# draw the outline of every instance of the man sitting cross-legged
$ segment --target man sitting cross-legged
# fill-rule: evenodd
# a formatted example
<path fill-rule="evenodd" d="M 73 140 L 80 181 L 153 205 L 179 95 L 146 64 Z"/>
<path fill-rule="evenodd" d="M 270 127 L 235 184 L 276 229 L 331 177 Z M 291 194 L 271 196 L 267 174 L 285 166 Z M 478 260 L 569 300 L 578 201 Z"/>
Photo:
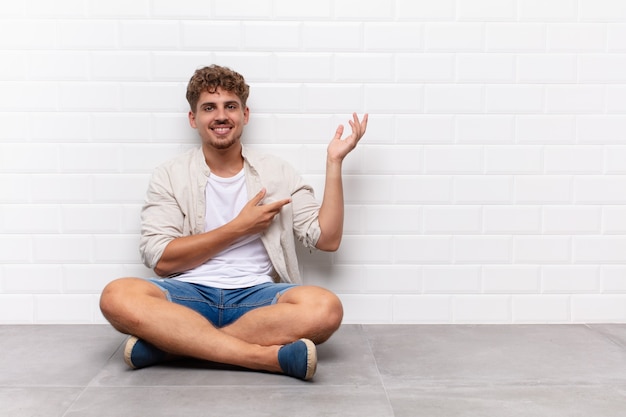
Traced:
<path fill-rule="evenodd" d="M 242 76 L 227 68 L 213 65 L 196 71 L 188 84 L 187 97 L 190 105 L 189 122 L 199 133 L 202 144 L 156 169 L 151 179 L 142 213 L 140 249 L 143 260 L 160 278 L 122 278 L 109 283 L 103 291 L 100 305 L 104 316 L 118 331 L 131 335 L 125 346 L 125 360 L 133 369 L 149 366 L 177 355 L 284 374 L 307 380 L 315 373 L 317 362 L 315 345 L 326 341 L 340 326 L 343 314 L 341 302 L 335 294 L 321 287 L 301 285 L 294 241 L 325 251 L 337 251 L 342 237 L 344 210 L 342 182 L 342 162 L 366 131 L 367 115 L 360 121 L 355 113 L 350 123 L 353 132 L 343 139 L 343 126 L 339 126 L 327 149 L 325 188 L 321 204 L 316 201 L 312 190 L 289 164 L 275 157 L 257 152 L 242 145 L 241 138 L 250 113 L 246 103 L 250 89 Z"/>

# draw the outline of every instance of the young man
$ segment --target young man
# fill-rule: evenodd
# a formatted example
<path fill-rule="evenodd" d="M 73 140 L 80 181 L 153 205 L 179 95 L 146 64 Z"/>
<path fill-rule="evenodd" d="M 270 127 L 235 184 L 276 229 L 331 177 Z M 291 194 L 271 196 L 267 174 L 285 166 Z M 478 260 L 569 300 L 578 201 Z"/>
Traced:
<path fill-rule="evenodd" d="M 227 68 L 213 65 L 196 71 L 188 84 L 187 99 L 190 105 L 189 122 L 199 133 L 201 146 L 185 153 L 156 169 L 149 186 L 142 214 L 140 249 L 143 260 L 161 279 L 122 278 L 111 282 L 103 291 L 100 304 L 103 314 L 116 329 L 131 336 L 126 343 L 124 355 L 126 363 L 133 368 L 149 366 L 175 356 L 184 356 L 289 375 L 306 380 L 312 378 L 317 366 L 316 345 L 325 341 L 340 327 L 343 314 L 342 305 L 336 295 L 322 288 L 302 285 L 295 252 L 295 238 L 305 246 L 327 251 L 336 251 L 341 241 L 344 212 L 342 181 L 342 160 L 354 149 L 367 128 L 367 113 L 361 122 L 355 113 L 350 123 L 353 132 L 342 140 L 343 126 L 339 126 L 327 149 L 325 189 L 321 206 L 314 198 L 313 191 L 288 164 L 277 158 L 243 147 L 241 137 L 250 113 L 246 103 L 250 89 L 242 76 Z"/>

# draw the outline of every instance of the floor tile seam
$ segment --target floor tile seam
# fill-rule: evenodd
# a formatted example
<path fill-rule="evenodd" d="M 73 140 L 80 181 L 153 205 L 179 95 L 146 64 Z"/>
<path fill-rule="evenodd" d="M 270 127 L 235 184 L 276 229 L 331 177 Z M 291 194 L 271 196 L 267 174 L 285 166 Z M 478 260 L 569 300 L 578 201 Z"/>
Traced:
<path fill-rule="evenodd" d="M 528 388 L 550 388 L 559 387 L 582 388 L 605 388 L 607 387 L 616 388 L 616 386 L 623 386 L 625 391 L 624 394 L 626 397 L 626 379 L 619 381 L 612 380 L 592 383 L 585 383 L 547 382 L 534 383 L 523 381 L 515 382 L 511 381 L 507 382 L 503 381 L 498 381 L 490 383 L 486 383 L 486 381 L 478 381 L 475 383 L 469 383 L 452 380 L 442 380 L 435 383 L 421 383 L 417 382 L 403 383 L 393 383 L 386 384 L 386 388 L 390 390 L 407 389 L 411 388 L 430 389 L 470 388 Z"/>
<path fill-rule="evenodd" d="M 363 324 L 359 324 L 358 327 L 360 332 L 366 340 L 367 344 L 368 351 L 373 359 L 376 370 L 377 376 L 384 393 L 386 400 L 387 405 L 390 411 L 392 416 L 396 414 L 395 413 L 391 399 L 386 385 L 379 366 L 378 360 L 374 352 L 372 345 L 372 341 L 369 336 Z"/>
<path fill-rule="evenodd" d="M 78 385 L 65 384 L 61 385 L 37 384 L 0 384 L 0 389 L 23 388 L 31 388 L 54 389 L 84 389 L 88 386 L 84 384 Z"/>
<path fill-rule="evenodd" d="M 595 334 L 596 334 L 609 341 L 613 344 L 619 347 L 626 349 L 626 343 L 622 342 L 622 341 L 611 334 L 592 324 L 585 324 L 586 329 L 587 328 Z"/>
<path fill-rule="evenodd" d="M 433 383 L 416 382 L 404 383 L 374 384 L 364 384 L 360 383 L 350 384 L 330 384 L 318 385 L 311 383 L 304 385 L 254 385 L 248 384 L 226 385 L 176 385 L 172 384 L 162 385 L 93 385 L 89 386 L 28 384 L 24 385 L 0 385 L 0 389 L 73 389 L 81 391 L 81 396 L 87 389 L 122 389 L 145 388 L 149 389 L 160 388 L 170 389 L 175 388 L 201 388 L 205 389 L 216 388 L 262 388 L 291 389 L 295 388 L 310 389 L 331 389 L 360 388 L 364 387 L 389 389 L 418 388 L 442 389 L 449 388 L 477 388 L 494 387 L 498 388 L 509 387 L 563 387 L 594 388 L 623 386 L 626 394 L 626 379 L 624 380 L 611 380 L 589 383 L 546 382 L 534 383 L 526 381 L 498 381 L 490 383 L 485 383 L 486 381 L 461 382 L 454 380 L 440 380 Z"/>
<path fill-rule="evenodd" d="M 71 411 L 74 406 L 83 396 L 87 390 L 89 386 L 83 386 L 82 390 L 76 396 L 68 405 L 63 412 L 64 413 L 60 416 L 62 417 L 66 417 L 70 411 Z"/>
<path fill-rule="evenodd" d="M 128 338 L 124 338 L 120 343 L 103 363 L 101 367 L 95 372 L 93 376 L 86 385 L 86 387 L 92 386 L 98 381 L 100 376 L 102 372 L 113 359 L 116 356 L 117 352 L 124 348 L 125 343 Z"/>

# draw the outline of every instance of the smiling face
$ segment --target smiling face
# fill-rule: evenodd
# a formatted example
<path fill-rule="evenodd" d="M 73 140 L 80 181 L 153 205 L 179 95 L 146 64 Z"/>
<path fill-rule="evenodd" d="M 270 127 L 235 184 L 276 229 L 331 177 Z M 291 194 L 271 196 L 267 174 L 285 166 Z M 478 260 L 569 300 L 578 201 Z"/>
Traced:
<path fill-rule="evenodd" d="M 249 109 L 243 105 L 237 95 L 218 87 L 215 92 L 203 91 L 200 95 L 195 111 L 189 111 L 189 117 L 190 125 L 198 131 L 203 143 L 203 147 L 218 150 L 225 150 L 230 148 L 234 145 L 239 145 L 244 126 L 248 123 L 249 115 Z"/>

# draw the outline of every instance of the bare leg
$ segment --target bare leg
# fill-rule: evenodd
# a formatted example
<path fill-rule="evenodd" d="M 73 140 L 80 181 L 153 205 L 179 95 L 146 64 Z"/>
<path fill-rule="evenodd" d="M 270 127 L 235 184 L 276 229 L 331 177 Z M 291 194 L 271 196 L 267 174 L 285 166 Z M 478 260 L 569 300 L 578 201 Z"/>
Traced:
<path fill-rule="evenodd" d="M 260 370 L 282 372 L 277 357 L 280 345 L 264 346 L 253 343 L 249 343 L 216 328 L 201 315 L 190 309 L 168 301 L 162 291 L 155 285 L 145 280 L 134 278 L 123 278 L 110 283 L 103 291 L 100 304 L 103 314 L 115 328 L 121 332 L 134 335 L 169 353 Z"/>
<path fill-rule="evenodd" d="M 247 313 L 234 323 L 221 329 L 228 334 L 245 341 L 265 346 L 286 344 L 302 338 L 307 338 L 317 344 L 324 343 L 339 327 L 344 314 L 341 303 L 337 296 L 331 292 L 322 288 L 313 286 L 302 286 L 290 289 L 280 296 L 277 304 L 256 309 Z"/>

